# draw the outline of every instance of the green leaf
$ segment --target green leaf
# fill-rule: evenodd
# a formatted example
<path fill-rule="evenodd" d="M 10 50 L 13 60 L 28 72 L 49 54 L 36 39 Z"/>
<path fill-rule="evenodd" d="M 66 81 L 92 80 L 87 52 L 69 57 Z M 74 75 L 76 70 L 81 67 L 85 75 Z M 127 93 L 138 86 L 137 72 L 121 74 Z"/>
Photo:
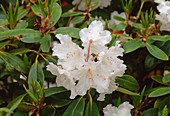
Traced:
<path fill-rule="evenodd" d="M 45 89 L 45 97 L 48 97 L 55 94 L 63 92 L 67 91 L 69 91 L 62 87 L 50 87 L 52 88 Z"/>
<path fill-rule="evenodd" d="M 100 116 L 98 108 L 95 102 L 93 101 L 94 100 L 90 101 L 87 103 L 85 112 L 84 116 Z M 91 101 L 92 103 L 90 103 Z M 90 105 L 92 104 L 92 106 Z"/>
<path fill-rule="evenodd" d="M 136 91 L 140 88 L 138 83 L 136 79 L 133 77 L 129 75 L 124 75 L 121 77 L 117 77 L 116 79 L 116 83 L 117 83 L 124 88 L 134 91 Z"/>
<path fill-rule="evenodd" d="M 85 18 L 85 16 L 80 16 L 73 18 L 70 23 L 73 24 L 77 24 L 82 22 Z"/>
<path fill-rule="evenodd" d="M 160 62 L 158 59 L 149 54 L 146 56 L 145 63 L 145 67 L 147 71 L 150 70 L 154 69 Z"/>
<path fill-rule="evenodd" d="M 21 19 L 28 14 L 29 11 L 30 9 L 31 8 L 25 9 L 22 8 L 24 7 L 20 7 L 18 11 L 17 20 L 17 21 Z"/>
<path fill-rule="evenodd" d="M 24 112 L 20 112 L 19 111 L 15 112 L 12 116 L 29 116 L 29 113 Z"/>
<path fill-rule="evenodd" d="M 22 42 L 27 43 L 33 43 L 40 42 L 42 39 L 42 34 L 39 32 L 35 32 L 37 33 L 24 34 L 22 38 L 21 39 Z"/>
<path fill-rule="evenodd" d="M 21 22 L 16 25 L 15 29 L 23 29 L 27 27 L 28 26 L 28 22 L 24 20 L 24 21 Z"/>
<path fill-rule="evenodd" d="M 94 1 L 96 2 L 92 2 L 91 5 L 92 6 L 91 11 L 92 11 L 98 8 L 99 4 L 99 1 Z"/>
<path fill-rule="evenodd" d="M 0 58 L 5 62 L 7 70 L 12 71 L 13 71 L 14 67 L 13 66 L 10 62 L 8 57 L 2 52 L 0 52 Z"/>
<path fill-rule="evenodd" d="M 63 116 L 83 116 L 84 109 L 85 103 L 84 99 L 83 98 L 82 96 L 81 98 L 74 100 L 69 106 L 64 113 Z"/>
<path fill-rule="evenodd" d="M 168 116 L 168 110 L 167 106 L 165 106 L 162 112 L 162 115 L 160 116 Z"/>
<path fill-rule="evenodd" d="M 49 28 L 53 27 L 58 21 L 60 19 L 62 12 L 62 10 L 59 4 L 58 3 L 54 3 L 56 4 L 53 4 L 53 6 L 51 14 L 51 18 L 48 25 L 51 27 L 49 27 Z M 51 23 L 52 22 L 54 23 L 50 26 Z"/>
<path fill-rule="evenodd" d="M 13 113 L 10 109 L 3 107 L 5 108 L 0 108 L 0 116 L 2 112 L 4 112 L 12 114 Z"/>
<path fill-rule="evenodd" d="M 115 90 L 118 91 L 122 93 L 130 95 L 134 95 L 139 96 L 139 93 L 136 93 L 123 88 L 119 87 Z"/>
<path fill-rule="evenodd" d="M 167 105 L 169 110 L 170 110 L 169 103 L 170 105 L 170 96 L 163 96 L 165 97 L 160 97 L 156 100 L 154 104 L 154 108 L 158 108 L 158 112 L 160 116 L 162 113 L 162 111 L 165 105 Z"/>
<path fill-rule="evenodd" d="M 168 84 L 163 82 L 163 77 L 158 75 L 154 75 L 156 76 L 151 76 L 152 79 L 157 82 L 161 84 L 167 85 Z"/>
<path fill-rule="evenodd" d="M 5 47 L 5 46 L 9 44 L 9 41 L 4 41 L 6 42 L 1 42 L 0 45 L 0 49 Z"/>
<path fill-rule="evenodd" d="M 52 103 L 56 108 L 59 108 L 67 105 L 71 103 L 71 101 L 66 99 L 51 99 L 54 100 Z"/>
<path fill-rule="evenodd" d="M 163 82 L 165 83 L 170 82 L 170 73 L 166 74 L 163 78 Z"/>
<path fill-rule="evenodd" d="M 38 103 L 38 99 L 29 91 L 28 90 L 23 83 L 23 86 L 25 90 L 32 99 L 37 103 Z"/>
<path fill-rule="evenodd" d="M 141 29 L 143 28 L 141 24 L 139 23 L 132 23 L 132 26 L 138 29 L 138 28 Z"/>
<path fill-rule="evenodd" d="M 49 52 L 50 48 L 51 40 L 51 38 L 50 34 L 46 34 L 41 40 L 40 42 L 42 51 L 45 52 Z"/>
<path fill-rule="evenodd" d="M 158 112 L 156 108 L 151 108 L 143 112 L 141 116 L 158 116 Z"/>
<path fill-rule="evenodd" d="M 37 81 L 40 83 L 41 87 L 42 88 L 43 88 L 44 80 L 44 75 L 41 65 L 38 61 L 35 61 L 35 62 L 31 67 L 28 77 L 29 88 L 30 87 L 31 88 L 32 85 L 31 84 L 35 83 Z M 32 90 L 32 89 L 29 90 L 33 91 Z"/>
<path fill-rule="evenodd" d="M 6 55 L 7 56 L 10 62 L 16 70 L 26 73 L 28 72 L 28 70 L 26 66 L 22 60 L 18 57 L 9 53 L 5 52 L 3 52 L 5 56 Z"/>
<path fill-rule="evenodd" d="M 133 38 L 127 35 L 121 34 L 113 34 L 111 35 L 115 35 L 128 39 L 133 39 Z"/>
<path fill-rule="evenodd" d="M 17 29 L 13 30 L 8 30 L 4 32 L 0 32 L 0 41 L 5 39 L 2 39 L 1 38 L 5 37 L 15 36 L 29 34 L 30 35 L 34 33 L 36 33 L 36 31 L 32 29 Z M 6 39 L 8 38 L 4 38 Z"/>
<path fill-rule="evenodd" d="M 60 97 L 62 98 L 57 98 L 57 96 L 53 95 L 55 96 L 47 97 L 45 101 L 47 102 L 45 103 L 52 104 L 52 106 L 55 106 L 56 108 L 60 108 L 68 105 L 73 101 L 69 100 L 65 99 L 67 98 L 64 98 Z M 63 93 L 63 95 L 64 95 L 64 94 Z M 61 94 L 61 96 L 62 96 L 62 95 Z"/>
<path fill-rule="evenodd" d="M 111 26 L 110 29 L 117 31 L 122 30 L 123 30 L 128 26 L 123 23 L 119 23 L 121 24 Z"/>
<path fill-rule="evenodd" d="M 13 112 L 18 106 L 25 96 L 27 94 L 22 94 L 24 95 L 21 95 L 11 101 L 7 106 L 7 109 L 8 107 L 11 112 Z M 6 116 L 10 116 L 10 113 L 7 113 Z"/>
<path fill-rule="evenodd" d="M 9 24 L 8 23 L 8 20 L 0 19 L 0 26 L 5 25 Z"/>
<path fill-rule="evenodd" d="M 84 13 L 85 12 L 80 12 L 76 11 L 74 12 L 67 12 L 62 14 L 62 17 L 67 17 L 80 15 Z"/>
<path fill-rule="evenodd" d="M 69 27 L 61 27 L 52 32 L 55 34 L 60 34 L 60 33 L 65 35 L 69 35 L 71 37 L 79 39 L 80 38 L 79 33 L 80 29 L 79 28 Z"/>
<path fill-rule="evenodd" d="M 170 56 L 170 52 L 169 48 L 170 44 L 170 41 L 167 41 L 163 46 L 161 49 L 169 56 Z"/>
<path fill-rule="evenodd" d="M 40 113 L 40 116 L 55 116 L 56 109 L 52 106 L 48 105 L 47 106 L 46 105 Z"/>
<path fill-rule="evenodd" d="M 161 60 L 169 60 L 168 56 L 160 49 L 157 47 L 153 45 L 147 44 L 146 45 L 147 49 L 150 53 L 151 54 L 155 57 Z"/>
<path fill-rule="evenodd" d="M 38 16 L 41 17 L 41 14 L 43 17 L 43 12 L 39 4 L 35 4 L 31 6 L 32 11 Z"/>
<path fill-rule="evenodd" d="M 119 21 L 125 21 L 125 19 L 119 16 L 113 16 L 113 18 Z"/>
<path fill-rule="evenodd" d="M 147 37 L 150 39 L 160 41 L 166 41 L 170 40 L 170 36 L 161 36 L 155 35 L 151 35 Z"/>
<path fill-rule="evenodd" d="M 157 97 L 165 95 L 170 93 L 170 87 L 162 87 L 160 88 L 155 90 L 149 94 L 149 97 Z"/>
<path fill-rule="evenodd" d="M 139 48 L 141 47 L 143 42 L 139 40 L 135 39 L 131 39 L 133 40 L 128 41 L 123 47 L 125 51 L 123 52 L 128 53 L 134 51 Z"/>
<path fill-rule="evenodd" d="M 26 48 L 21 48 L 19 49 L 14 49 L 9 52 L 10 54 L 14 55 L 18 55 L 23 54 L 29 52 L 31 52 L 31 50 Z"/>
<path fill-rule="evenodd" d="M 36 106 L 30 103 L 25 102 L 21 102 L 23 103 L 20 103 L 17 109 L 22 112 L 28 112 L 32 110 L 38 108 Z"/>

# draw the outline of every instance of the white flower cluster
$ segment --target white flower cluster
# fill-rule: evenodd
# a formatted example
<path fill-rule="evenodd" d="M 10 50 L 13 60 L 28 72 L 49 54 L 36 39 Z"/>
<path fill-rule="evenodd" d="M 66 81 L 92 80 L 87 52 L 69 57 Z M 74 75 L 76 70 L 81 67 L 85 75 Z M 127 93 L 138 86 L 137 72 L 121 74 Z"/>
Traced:
<path fill-rule="evenodd" d="M 110 32 L 104 29 L 103 23 L 101 21 L 97 21 L 95 20 L 90 24 L 88 28 L 86 28 L 82 29 L 79 33 L 81 41 L 83 42 L 82 45 L 85 49 L 81 49 L 79 46 L 72 42 L 72 38 L 67 35 L 57 34 L 56 37 L 60 40 L 60 44 L 55 45 L 53 49 L 53 56 L 58 56 L 58 64 L 56 65 L 52 63 L 51 63 L 47 66 L 47 70 L 49 70 L 53 75 L 57 75 L 57 86 L 62 86 L 69 90 L 71 90 L 71 94 L 70 98 L 73 99 L 78 95 L 84 96 L 89 89 L 91 88 L 95 88 L 98 93 L 101 93 L 98 99 L 99 100 L 104 100 L 105 94 L 109 94 L 113 92 L 117 87 L 115 81 L 114 81 L 116 76 L 122 76 L 124 73 L 126 69 L 126 65 L 123 64 L 123 61 L 117 58 L 119 56 L 123 56 L 123 50 L 118 43 L 116 45 L 109 48 L 105 46 L 111 41 L 112 37 Z"/>
<path fill-rule="evenodd" d="M 117 16 L 124 18 L 125 19 L 126 19 L 126 15 L 125 12 L 120 13 L 120 14 L 116 11 L 115 11 L 111 13 L 111 19 L 109 21 L 109 26 L 115 25 L 119 25 L 117 24 L 122 23 L 120 21 L 116 20 L 112 17 Z"/>
<path fill-rule="evenodd" d="M 125 102 L 121 104 L 121 106 L 120 104 L 118 108 L 114 106 L 113 106 L 110 104 L 108 104 L 104 109 L 103 107 L 104 116 L 131 116 L 131 112 L 130 114 L 131 109 L 132 109 L 135 107 L 130 104 L 128 103 L 130 102 Z"/>
<path fill-rule="evenodd" d="M 99 2 L 98 7 L 102 9 L 105 7 L 107 7 L 111 5 L 111 1 L 113 0 L 91 0 L 91 3 L 94 2 L 98 1 Z M 85 0 L 82 0 L 78 7 L 78 10 L 82 10 L 82 11 L 86 10 L 85 4 Z M 81 0 L 73 0 L 72 4 L 74 5 L 79 4 L 77 3 Z"/>
<path fill-rule="evenodd" d="M 159 4 L 157 7 L 157 8 L 160 13 L 159 16 L 157 13 L 156 18 L 156 19 L 160 21 L 162 24 L 160 30 L 170 31 L 170 1 L 160 0 L 155 0 L 156 3 L 160 3 Z"/>

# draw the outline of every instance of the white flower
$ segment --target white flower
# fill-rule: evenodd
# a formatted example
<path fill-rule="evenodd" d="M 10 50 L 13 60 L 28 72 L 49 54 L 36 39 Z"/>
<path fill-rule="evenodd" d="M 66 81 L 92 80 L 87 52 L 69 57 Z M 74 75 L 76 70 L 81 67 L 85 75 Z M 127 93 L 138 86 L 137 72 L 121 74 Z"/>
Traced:
<path fill-rule="evenodd" d="M 100 63 L 90 62 L 91 63 L 86 63 L 88 64 L 84 66 L 78 70 L 77 70 L 73 73 L 71 74 L 74 75 L 76 80 L 78 80 L 78 82 L 76 86 L 77 90 L 77 92 L 81 95 L 85 95 L 87 90 L 89 90 L 91 88 L 95 88 L 97 92 L 101 93 L 108 89 L 109 83 L 110 81 L 109 80 L 110 72 L 102 68 Z"/>
<path fill-rule="evenodd" d="M 94 53 L 97 54 L 102 51 L 108 48 L 104 46 L 110 42 L 112 37 L 111 38 L 111 33 L 109 31 L 105 30 L 104 29 L 103 23 L 100 21 L 96 21 L 96 20 L 94 21 L 90 24 L 88 28 L 86 28 L 82 29 L 79 33 L 81 41 L 82 39 L 83 44 L 82 44 L 85 48 L 84 47 L 85 51 L 86 52 L 87 52 L 89 47 L 89 43 L 91 42 L 90 49 L 90 53 Z"/>
<path fill-rule="evenodd" d="M 157 7 L 157 8 L 160 13 L 159 16 L 157 13 L 156 18 L 156 19 L 160 21 L 162 25 L 161 24 L 160 30 L 170 31 L 170 27 L 169 29 L 170 25 L 170 1 L 161 1 L 161 2 L 157 0 L 157 1 L 154 2 L 160 3 Z"/>
<path fill-rule="evenodd" d="M 123 51 L 124 51 L 117 42 L 116 46 L 112 46 L 112 47 L 108 49 L 105 45 L 109 43 L 111 40 L 111 34 L 109 31 L 105 30 L 104 29 L 103 23 L 100 21 L 93 21 L 89 26 L 89 28 L 85 28 L 83 29 L 79 32 L 80 36 L 80 40 L 81 39 L 83 43 L 84 49 L 81 49 L 79 46 L 72 42 L 71 38 L 67 35 L 58 34 L 56 36 L 60 41 L 61 44 L 56 44 L 53 49 L 53 55 L 58 56 L 58 62 L 56 66 L 52 63 L 51 63 L 47 66 L 47 70 L 49 70 L 52 74 L 57 76 L 57 86 L 62 86 L 69 90 L 71 90 L 71 94 L 70 98 L 73 99 L 78 95 L 84 96 L 90 88 L 94 88 L 99 93 L 101 93 L 99 100 L 104 100 L 105 94 L 109 94 L 113 92 L 117 87 L 115 81 L 115 77 L 118 76 L 122 76 L 126 68 L 126 66 L 122 63 L 124 62 L 116 57 L 121 56 L 123 56 Z M 95 54 L 96 56 L 93 55 Z"/>
<path fill-rule="evenodd" d="M 53 51 L 53 56 L 58 56 L 61 62 L 59 63 L 62 64 L 62 67 L 67 70 L 71 70 L 77 68 L 78 68 L 84 64 L 84 59 L 85 59 L 83 51 L 79 46 L 72 42 L 71 37 L 70 37 L 67 35 L 57 34 L 56 37 L 60 40 L 61 44 L 58 44 L 54 46 Z"/>
<path fill-rule="evenodd" d="M 100 95 L 98 99 L 100 101 L 104 101 L 105 95 L 105 94 L 109 94 L 116 90 L 117 88 L 115 81 L 115 77 L 117 76 L 121 76 L 125 73 L 126 67 L 127 66 L 122 63 L 124 62 L 116 57 L 121 56 L 123 56 L 123 52 L 124 52 L 123 48 L 120 48 L 120 44 L 118 44 L 119 42 L 119 40 L 116 44 L 116 46 L 113 46 L 108 50 L 104 52 L 100 53 L 98 58 L 102 65 L 103 69 L 110 71 L 111 71 L 110 82 L 108 89 L 107 88 L 104 92 L 103 91 Z"/>
<path fill-rule="evenodd" d="M 125 102 L 121 104 L 121 106 L 120 104 L 118 108 L 114 106 L 113 106 L 110 104 L 108 104 L 104 109 L 103 107 L 104 116 L 131 116 L 131 112 L 130 114 L 131 109 L 132 109 L 135 107 L 130 104 L 128 103 L 130 102 Z"/>
<path fill-rule="evenodd" d="M 154 0 L 154 2 L 159 3 L 165 2 L 165 0 Z"/>
<path fill-rule="evenodd" d="M 100 9 L 104 9 L 102 8 L 107 7 L 111 5 L 111 1 L 113 0 L 93 0 L 95 1 L 99 1 L 99 5 Z"/>
<path fill-rule="evenodd" d="M 116 11 L 115 11 L 111 13 L 111 19 L 109 21 L 109 26 L 116 25 L 118 25 L 120 22 L 121 24 L 121 22 L 113 18 L 114 16 L 118 16 L 123 18 L 126 19 L 126 16 L 124 12 L 120 13 L 120 14 Z"/>
<path fill-rule="evenodd" d="M 73 99 L 74 99 L 76 95 L 75 92 L 76 94 L 75 90 L 76 91 L 75 87 L 75 83 L 73 79 L 72 77 L 71 79 L 70 73 L 69 71 L 60 69 L 61 68 L 56 65 L 52 63 L 49 63 L 49 65 L 47 65 L 47 70 L 51 72 L 52 74 L 57 76 L 57 78 L 56 82 L 58 87 L 62 86 L 66 88 L 67 90 L 71 90 L 71 94 L 70 98 Z"/>
<path fill-rule="evenodd" d="M 98 7 L 100 7 L 102 9 L 105 7 L 107 7 L 111 5 L 111 1 L 113 0 L 91 0 L 91 3 L 94 2 L 98 1 L 99 2 Z M 82 0 L 78 7 L 78 10 L 84 10 L 82 11 L 86 10 L 85 4 L 85 0 Z M 72 4 L 74 5 L 79 4 L 77 3 L 81 0 L 73 0 Z"/>

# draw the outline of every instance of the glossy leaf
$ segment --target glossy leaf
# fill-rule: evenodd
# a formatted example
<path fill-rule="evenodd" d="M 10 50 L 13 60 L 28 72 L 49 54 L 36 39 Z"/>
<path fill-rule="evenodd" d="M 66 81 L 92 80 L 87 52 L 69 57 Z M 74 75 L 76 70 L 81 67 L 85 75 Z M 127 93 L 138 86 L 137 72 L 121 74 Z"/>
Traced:
<path fill-rule="evenodd" d="M 158 59 L 149 54 L 146 56 L 145 63 L 145 69 L 147 70 L 151 70 L 155 68 L 160 62 Z"/>
<path fill-rule="evenodd" d="M 81 98 L 74 100 L 69 106 L 64 113 L 63 116 L 83 116 L 84 109 L 85 103 L 84 99 L 83 98 L 82 96 Z"/>
<path fill-rule="evenodd" d="M 125 51 L 123 52 L 128 53 L 134 51 L 139 48 L 141 47 L 143 42 L 139 40 L 135 39 L 131 39 L 133 40 L 128 41 L 123 47 Z"/>
<path fill-rule="evenodd" d="M 51 40 L 51 36 L 48 34 L 46 34 L 41 40 L 40 42 L 42 51 L 45 52 L 49 52 L 50 48 Z"/>
<path fill-rule="evenodd" d="M 48 26 L 49 24 L 49 28 L 53 27 L 58 21 L 59 20 L 61 16 L 62 10 L 59 4 L 58 3 L 54 3 L 53 6 L 51 14 L 51 16 Z M 52 25 L 51 24 L 50 26 L 51 22 L 53 22 Z"/>
<path fill-rule="evenodd" d="M 21 19 L 28 14 L 29 10 L 29 8 L 27 9 L 23 9 L 21 6 L 18 11 L 17 20 L 17 21 Z"/>
<path fill-rule="evenodd" d="M 162 112 L 162 115 L 160 116 L 168 116 L 168 110 L 167 106 L 165 106 Z"/>
<path fill-rule="evenodd" d="M 20 111 L 24 112 L 28 112 L 32 110 L 38 108 L 36 106 L 30 103 L 25 102 L 21 102 L 23 103 L 20 103 L 17 109 Z"/>
<path fill-rule="evenodd" d="M 0 32 L 0 37 L 3 37 L 14 36 L 27 34 L 36 33 L 36 31 L 32 29 L 16 29 L 14 30 L 8 30 L 4 32 Z"/>
<path fill-rule="evenodd" d="M 146 45 L 147 49 L 150 53 L 151 54 L 155 57 L 161 60 L 169 60 L 168 56 L 160 49 L 157 47 L 153 45 L 148 44 Z"/>
<path fill-rule="evenodd" d="M 84 13 L 85 12 L 74 11 L 76 12 L 67 12 L 62 14 L 62 17 L 67 17 L 80 15 Z"/>
<path fill-rule="evenodd" d="M 121 24 L 111 26 L 110 29 L 112 29 L 116 31 L 123 30 L 128 26 L 123 23 L 119 23 Z"/>
<path fill-rule="evenodd" d="M 70 23 L 73 24 L 77 24 L 82 22 L 85 18 L 85 16 L 80 16 L 73 18 Z"/>
<path fill-rule="evenodd" d="M 24 95 L 21 95 L 11 101 L 7 106 L 8 109 L 9 107 L 10 111 L 12 111 L 13 112 L 18 106 L 25 96 L 27 94 L 22 94 Z M 10 113 L 7 113 L 6 116 L 10 116 Z"/>
<path fill-rule="evenodd" d="M 41 65 L 38 61 L 35 61 L 35 62 L 31 67 L 28 77 L 29 88 L 30 86 L 31 88 L 31 84 L 36 82 L 37 80 L 39 82 L 42 88 L 43 88 L 44 80 L 44 75 Z"/>
<path fill-rule="evenodd" d="M 14 113 L 13 116 L 29 116 L 29 113 L 24 112 L 20 112 L 18 111 Z"/>
<path fill-rule="evenodd" d="M 8 113 L 12 114 L 13 112 L 9 109 L 4 107 L 5 108 L 1 107 L 3 108 L 0 108 L 0 115 L 1 116 L 1 113 L 5 112 Z"/>
<path fill-rule="evenodd" d="M 32 99 L 36 102 L 38 102 L 38 99 L 29 91 L 28 90 L 25 86 L 24 84 L 23 86 L 25 90 Z"/>
<path fill-rule="evenodd" d="M 13 71 L 14 68 L 9 59 L 3 52 L 0 52 L 0 59 L 1 59 L 5 62 L 7 70 L 12 71 Z"/>
<path fill-rule="evenodd" d="M 144 111 L 141 116 L 158 116 L 158 112 L 156 108 L 151 108 L 149 109 Z"/>
<path fill-rule="evenodd" d="M 118 83 L 121 87 L 134 91 L 136 91 L 140 88 L 138 83 L 136 79 L 133 77 L 129 75 L 124 75 L 121 77 L 117 77 L 116 79 L 116 83 Z"/>
<path fill-rule="evenodd" d="M 166 41 L 170 40 L 170 36 L 160 36 L 156 35 L 152 35 L 147 37 L 150 39 L 160 41 Z"/>
<path fill-rule="evenodd" d="M 45 97 L 48 97 L 55 94 L 63 92 L 67 91 L 69 91 L 62 87 L 50 87 L 52 88 L 45 89 Z"/>
<path fill-rule="evenodd" d="M 94 100 L 90 101 L 87 103 L 85 112 L 84 116 L 100 116 L 98 108 L 95 102 L 93 101 Z M 90 103 L 91 102 L 93 103 Z M 92 105 L 92 106 L 91 107 L 91 105 Z"/>
<path fill-rule="evenodd" d="M 157 97 L 165 95 L 170 93 L 170 87 L 164 87 L 157 89 L 149 94 L 149 97 Z"/>
<path fill-rule="evenodd" d="M 5 52 L 4 51 L 4 56 L 5 54 L 8 58 L 10 62 L 16 70 L 26 73 L 28 72 L 28 70 L 26 66 L 22 60 L 18 57 L 9 53 Z"/>
<path fill-rule="evenodd" d="M 21 22 L 16 25 L 15 29 L 23 29 L 27 27 L 28 26 L 28 22 L 26 22 L 25 20 Z"/>
<path fill-rule="evenodd" d="M 59 33 L 66 35 L 66 34 L 70 36 L 71 37 L 79 39 L 80 38 L 79 33 L 80 29 L 79 28 L 69 27 L 61 27 L 57 29 L 52 33 L 57 34 L 61 34 Z"/>
<path fill-rule="evenodd" d="M 163 78 L 163 82 L 165 82 L 163 83 L 170 82 L 170 73 L 166 74 Z"/>
<path fill-rule="evenodd" d="M 31 50 L 26 48 L 21 48 L 19 49 L 14 49 L 9 52 L 10 54 L 14 55 L 18 55 L 23 54 L 29 52 L 31 52 Z"/>
<path fill-rule="evenodd" d="M 168 84 L 163 82 L 163 77 L 158 75 L 156 75 L 151 77 L 151 78 L 157 82 L 161 84 L 167 85 Z"/>
<path fill-rule="evenodd" d="M 136 93 L 123 88 L 119 87 L 115 90 L 118 91 L 122 93 L 130 95 L 134 95 L 139 96 L 139 93 Z"/>
<path fill-rule="evenodd" d="M 119 16 L 113 16 L 114 19 L 120 21 L 125 21 L 125 19 Z"/>
<path fill-rule="evenodd" d="M 42 34 L 39 32 L 35 32 L 37 33 L 24 34 L 22 38 L 21 39 L 22 42 L 27 43 L 33 43 L 40 42 L 42 39 Z"/>

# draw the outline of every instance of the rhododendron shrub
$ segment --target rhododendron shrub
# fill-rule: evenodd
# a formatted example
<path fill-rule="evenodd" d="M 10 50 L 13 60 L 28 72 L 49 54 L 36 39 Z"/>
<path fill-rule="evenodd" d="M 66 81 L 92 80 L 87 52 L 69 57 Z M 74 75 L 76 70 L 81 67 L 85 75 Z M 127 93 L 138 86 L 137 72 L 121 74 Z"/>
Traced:
<path fill-rule="evenodd" d="M 170 109 L 170 68 L 169 64 L 170 48 L 170 1 L 166 0 L 73 0 L 11 0 L 9 1 L 0 1 L 0 94 L 0 116 L 8 116 L 12 115 L 17 116 L 42 116 L 46 115 L 53 116 L 147 116 L 168 116 Z"/>

